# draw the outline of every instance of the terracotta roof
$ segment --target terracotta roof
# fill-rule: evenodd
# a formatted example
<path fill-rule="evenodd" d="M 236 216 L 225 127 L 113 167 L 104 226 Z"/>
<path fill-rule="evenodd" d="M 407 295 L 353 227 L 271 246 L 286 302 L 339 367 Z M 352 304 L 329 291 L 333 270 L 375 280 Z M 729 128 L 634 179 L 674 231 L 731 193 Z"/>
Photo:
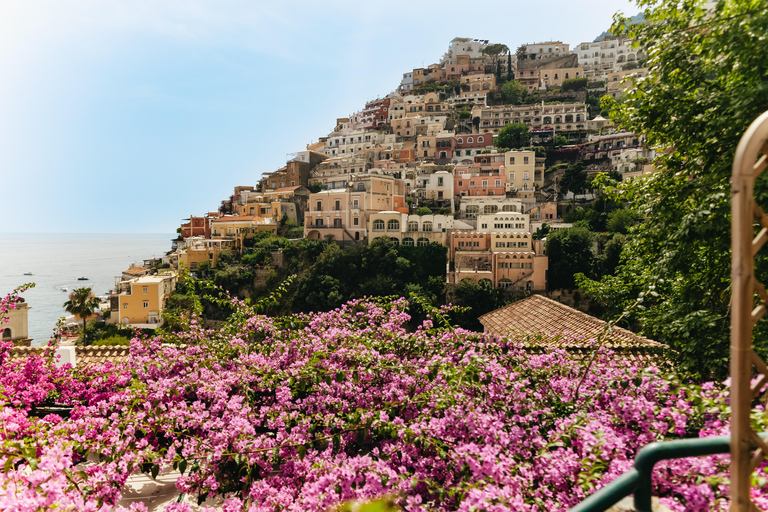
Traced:
<path fill-rule="evenodd" d="M 137 275 L 148 271 L 150 269 L 148 269 L 144 267 L 137 266 L 130 268 L 127 270 L 123 271 L 124 274 L 135 275 Z"/>
<path fill-rule="evenodd" d="M 266 195 L 272 193 L 277 193 L 289 191 L 293 191 L 301 187 L 301 185 L 297 185 L 299 186 L 287 187 L 283 187 L 271 190 L 265 191 L 264 194 Z"/>
<path fill-rule="evenodd" d="M 75 349 L 75 359 L 77 368 L 99 365 L 109 362 L 116 363 L 121 363 L 127 361 L 130 350 L 128 346 L 89 346 L 85 347 L 77 346 Z M 49 354 L 56 348 L 44 346 L 35 346 L 31 347 L 15 347 L 10 350 L 10 361 L 15 362 L 20 361 L 32 354 Z"/>
<path fill-rule="evenodd" d="M 604 321 L 541 295 L 535 295 L 483 315 L 479 319 L 483 326 L 485 332 L 505 336 L 514 333 L 529 337 L 527 341 L 532 343 L 531 347 L 534 351 L 549 348 L 561 348 L 581 355 L 589 351 L 592 340 L 598 339 L 608 323 Z M 607 348 L 618 349 L 629 354 L 631 358 L 644 358 L 667 346 L 639 335 L 620 327 L 614 327 L 602 345 Z"/>
<path fill-rule="evenodd" d="M 226 216 L 215 219 L 213 219 L 212 222 L 220 223 L 238 221 L 253 221 L 258 218 L 255 216 Z"/>

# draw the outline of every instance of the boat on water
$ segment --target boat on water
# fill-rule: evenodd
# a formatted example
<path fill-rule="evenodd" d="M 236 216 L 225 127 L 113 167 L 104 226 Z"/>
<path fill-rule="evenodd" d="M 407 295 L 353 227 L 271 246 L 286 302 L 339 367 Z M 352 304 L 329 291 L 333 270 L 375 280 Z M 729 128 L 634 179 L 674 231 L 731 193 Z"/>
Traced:
<path fill-rule="evenodd" d="M 68 289 L 66 286 L 63 286 L 61 289 L 61 291 L 65 292 L 69 290 Z"/>
<path fill-rule="evenodd" d="M 79 277 L 78 279 L 79 281 L 83 281 L 90 280 L 86 277 Z"/>
<path fill-rule="evenodd" d="M 35 275 L 31 272 L 26 272 L 22 275 Z"/>

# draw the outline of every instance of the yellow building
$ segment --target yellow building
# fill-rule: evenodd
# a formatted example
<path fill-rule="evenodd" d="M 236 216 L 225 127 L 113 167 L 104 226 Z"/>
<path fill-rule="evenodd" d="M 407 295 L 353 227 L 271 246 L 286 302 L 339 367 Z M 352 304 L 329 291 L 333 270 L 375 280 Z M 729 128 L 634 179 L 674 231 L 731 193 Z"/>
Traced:
<path fill-rule="evenodd" d="M 29 346 L 32 340 L 28 336 L 28 312 L 30 308 L 23 298 L 19 298 L 15 303 L 14 307 L 6 312 L 7 323 L 0 320 L 0 336 L 3 341 L 13 341 L 15 345 Z"/>
<path fill-rule="evenodd" d="M 186 246 L 178 252 L 178 264 L 183 264 L 188 270 L 195 270 L 201 263 L 206 261 L 210 263 L 211 268 L 216 268 L 220 253 L 229 250 L 233 243 L 231 240 L 224 239 L 214 240 L 207 240 L 202 237 L 191 237 L 186 240 Z"/>
<path fill-rule="evenodd" d="M 507 175 L 507 186 L 508 192 L 514 192 L 523 193 L 528 192 L 532 193 L 536 189 L 542 187 L 544 182 L 544 158 L 537 158 L 534 151 L 510 151 L 505 154 L 505 171 Z"/>
<path fill-rule="evenodd" d="M 143 276 L 118 283 L 116 292 L 118 300 L 117 311 L 112 311 L 112 316 L 117 315 L 117 321 L 121 324 L 125 324 L 147 328 L 154 328 L 162 323 L 162 313 L 165 309 L 168 298 L 175 288 L 177 273 L 167 273 L 163 274 Z"/>
<path fill-rule="evenodd" d="M 273 235 L 277 233 L 277 223 L 270 213 L 270 217 L 248 216 L 227 216 L 221 217 L 212 221 L 212 228 L 211 239 L 215 240 L 220 239 L 227 239 L 233 241 L 233 249 L 240 250 L 243 246 L 243 239 L 252 237 L 255 233 L 266 231 Z M 265 208 L 270 203 L 264 203 Z"/>

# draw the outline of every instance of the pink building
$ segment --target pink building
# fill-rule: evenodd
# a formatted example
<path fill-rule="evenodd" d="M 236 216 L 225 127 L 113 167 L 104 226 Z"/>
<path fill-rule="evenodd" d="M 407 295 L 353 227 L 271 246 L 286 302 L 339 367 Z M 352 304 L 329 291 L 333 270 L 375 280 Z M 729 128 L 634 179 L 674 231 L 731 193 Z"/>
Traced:
<path fill-rule="evenodd" d="M 460 196 L 504 196 L 506 191 L 506 176 L 504 162 L 491 162 L 486 164 L 475 163 L 469 166 L 457 166 L 454 170 L 454 194 Z"/>

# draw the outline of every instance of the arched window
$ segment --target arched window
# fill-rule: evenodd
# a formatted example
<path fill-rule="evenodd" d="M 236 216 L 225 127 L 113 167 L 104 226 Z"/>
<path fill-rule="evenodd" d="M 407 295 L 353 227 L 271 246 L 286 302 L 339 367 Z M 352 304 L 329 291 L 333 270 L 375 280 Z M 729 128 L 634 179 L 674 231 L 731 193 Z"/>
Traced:
<path fill-rule="evenodd" d="M 417 242 L 417 246 L 426 246 L 430 244 L 430 243 L 429 239 L 422 237 L 423 238 L 419 238 Z"/>
<path fill-rule="evenodd" d="M 414 239 L 410 237 L 405 237 L 407 238 L 403 238 L 402 243 L 403 246 L 414 246 Z"/>
<path fill-rule="evenodd" d="M 432 230 L 432 222 L 430 221 L 424 221 L 422 225 L 422 231 L 429 232 L 433 231 Z"/>
<path fill-rule="evenodd" d="M 458 138 L 457 141 L 460 144 L 464 143 L 463 142 L 463 138 Z"/>
<path fill-rule="evenodd" d="M 399 239 L 394 237 L 391 237 L 390 239 L 393 243 L 395 245 L 399 245 Z"/>
<path fill-rule="evenodd" d="M 10 340 L 12 336 L 10 328 L 5 328 L 2 332 L 2 339 L 5 340 Z"/>
<path fill-rule="evenodd" d="M 409 221 L 407 225 L 408 227 L 408 231 L 418 231 L 418 222 L 414 221 Z"/>
<path fill-rule="evenodd" d="M 495 214 L 497 211 L 497 206 L 495 205 L 485 205 L 484 208 L 484 213 L 487 214 Z"/>
<path fill-rule="evenodd" d="M 472 137 L 468 137 L 467 139 L 467 143 L 471 143 L 473 142 L 473 138 Z"/>
<path fill-rule="evenodd" d="M 481 136 L 480 135 L 477 139 L 478 142 L 480 143 L 484 142 L 484 138 Z"/>
<path fill-rule="evenodd" d="M 379 219 L 378 219 L 373 222 L 373 230 L 376 231 L 384 231 L 385 224 L 383 220 Z"/>
<path fill-rule="evenodd" d="M 387 229 L 391 231 L 395 231 L 399 230 L 400 226 L 400 225 L 399 221 L 395 219 L 392 219 L 388 221 L 387 225 Z"/>

